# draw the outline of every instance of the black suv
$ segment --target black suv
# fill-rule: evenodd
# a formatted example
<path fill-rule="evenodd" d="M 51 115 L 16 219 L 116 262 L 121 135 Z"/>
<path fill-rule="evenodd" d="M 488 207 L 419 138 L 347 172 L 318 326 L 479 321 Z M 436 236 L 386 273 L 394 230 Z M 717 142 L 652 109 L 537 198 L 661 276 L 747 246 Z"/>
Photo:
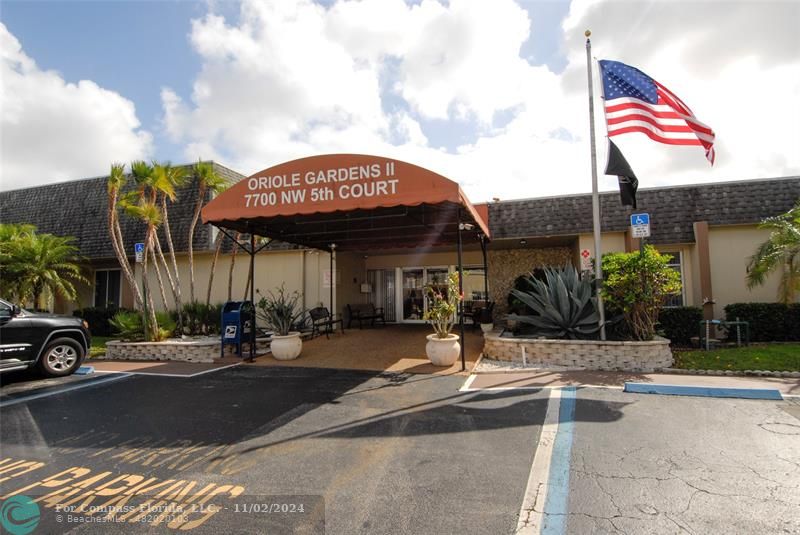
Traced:
<path fill-rule="evenodd" d="M 78 369 L 89 350 L 91 340 L 87 322 L 79 318 L 57 315 L 33 313 L 0 299 L 0 372 L 25 369 L 36 365 L 45 376 L 55 377 L 69 375 Z"/>

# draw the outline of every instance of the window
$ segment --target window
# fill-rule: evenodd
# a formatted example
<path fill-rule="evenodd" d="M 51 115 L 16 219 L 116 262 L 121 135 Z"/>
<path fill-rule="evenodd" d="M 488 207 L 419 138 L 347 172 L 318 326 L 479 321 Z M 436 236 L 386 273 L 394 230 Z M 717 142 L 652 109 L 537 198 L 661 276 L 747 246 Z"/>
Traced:
<path fill-rule="evenodd" d="M 684 298 L 683 294 L 684 280 L 682 269 L 682 264 L 681 260 L 682 254 L 681 252 L 676 252 L 664 251 L 660 254 L 669 255 L 672 257 L 668 262 L 668 266 L 678 272 L 680 276 L 681 286 L 681 291 L 666 298 L 663 307 L 677 307 L 684 306 Z"/>
<path fill-rule="evenodd" d="M 121 303 L 121 272 L 118 268 L 111 270 L 99 270 L 95 271 L 95 289 L 94 306 L 104 308 L 119 308 Z"/>

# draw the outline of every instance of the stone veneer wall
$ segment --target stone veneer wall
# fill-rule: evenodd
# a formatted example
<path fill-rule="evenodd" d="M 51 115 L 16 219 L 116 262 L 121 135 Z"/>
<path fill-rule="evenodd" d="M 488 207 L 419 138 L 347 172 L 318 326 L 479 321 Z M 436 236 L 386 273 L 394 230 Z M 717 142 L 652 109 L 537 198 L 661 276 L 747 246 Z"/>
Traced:
<path fill-rule="evenodd" d="M 493 359 L 522 363 L 522 347 L 525 348 L 528 366 L 541 368 L 564 367 L 574 369 L 613 371 L 650 372 L 672 367 L 673 359 L 668 340 L 657 336 L 653 341 L 641 342 L 599 341 L 539 339 L 502 337 L 497 333 L 486 333 L 483 355 Z"/>
<path fill-rule="evenodd" d="M 136 360 L 166 360 L 210 363 L 220 356 L 220 341 L 216 337 L 203 340 L 168 340 L 160 342 L 132 342 L 110 341 L 106 343 L 106 353 L 104 358 L 109 359 Z M 266 349 L 269 345 L 269 339 L 258 339 L 256 345 L 258 350 Z M 226 346 L 226 355 L 234 353 L 234 346 Z M 242 350 L 243 354 L 248 354 L 247 345 Z"/>
<path fill-rule="evenodd" d="M 543 266 L 559 266 L 572 261 L 572 249 L 568 247 L 551 247 L 549 248 L 514 249 L 506 249 L 488 250 L 488 265 L 489 287 L 491 300 L 495 302 L 494 317 L 495 325 L 505 325 L 505 316 L 509 313 L 507 297 L 517 277 Z"/>

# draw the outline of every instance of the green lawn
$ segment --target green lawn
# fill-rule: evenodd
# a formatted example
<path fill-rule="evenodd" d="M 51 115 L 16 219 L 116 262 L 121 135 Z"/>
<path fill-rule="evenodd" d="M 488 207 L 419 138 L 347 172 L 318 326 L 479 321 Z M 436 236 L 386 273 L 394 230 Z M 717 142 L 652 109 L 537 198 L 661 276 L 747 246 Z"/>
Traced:
<path fill-rule="evenodd" d="M 684 352 L 674 352 L 675 360 L 675 367 L 686 369 L 705 369 L 738 371 L 751 370 L 780 371 L 800 371 L 800 344 L 792 343 L 790 344 L 762 344 L 736 348 L 719 349 L 707 351 L 699 350 Z"/>
<path fill-rule="evenodd" d="M 114 339 L 114 337 L 109 337 L 93 336 L 91 341 L 90 352 L 89 358 L 94 357 L 105 354 L 105 345 L 107 341 Z"/>

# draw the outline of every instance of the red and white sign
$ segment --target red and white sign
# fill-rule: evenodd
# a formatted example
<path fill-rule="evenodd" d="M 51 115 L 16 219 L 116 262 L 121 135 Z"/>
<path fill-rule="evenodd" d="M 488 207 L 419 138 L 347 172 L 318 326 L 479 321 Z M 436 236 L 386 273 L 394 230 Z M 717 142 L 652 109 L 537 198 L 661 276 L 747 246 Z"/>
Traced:
<path fill-rule="evenodd" d="M 592 265 L 591 252 L 587 249 L 583 249 L 580 254 L 581 258 L 581 271 L 589 271 L 593 269 Z"/>

